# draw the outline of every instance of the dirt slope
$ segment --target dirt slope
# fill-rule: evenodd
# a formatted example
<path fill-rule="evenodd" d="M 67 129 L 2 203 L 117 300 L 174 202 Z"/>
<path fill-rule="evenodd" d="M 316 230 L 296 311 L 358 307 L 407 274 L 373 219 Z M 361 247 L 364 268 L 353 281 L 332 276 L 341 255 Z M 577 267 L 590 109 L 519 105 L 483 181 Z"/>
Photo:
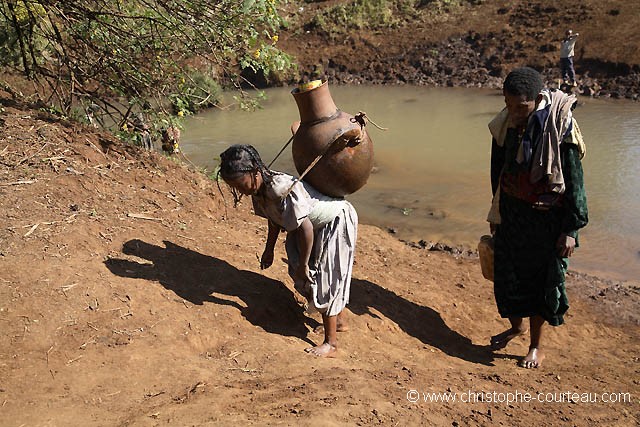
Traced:
<path fill-rule="evenodd" d="M 389 28 L 357 28 L 327 31 L 312 24 L 314 16 L 337 5 L 352 3 L 346 0 L 333 0 L 314 2 L 289 2 L 285 15 L 291 24 L 281 35 L 280 47 L 295 55 L 302 73 L 317 69 L 335 83 L 356 84 L 406 84 L 473 87 L 480 86 L 496 88 L 501 87 L 502 80 L 513 67 L 527 65 L 536 68 L 545 75 L 550 86 L 556 85 L 559 78 L 559 41 L 569 27 L 580 34 L 576 47 L 575 65 L 579 84 L 575 91 L 586 95 L 637 99 L 640 92 L 640 34 L 637 30 L 640 3 L 623 0 L 587 0 L 576 2 L 550 2 L 546 0 L 519 2 L 502 0 L 492 1 L 422 2 L 430 5 L 415 9 L 415 16 L 397 11 L 392 15 L 400 22 Z M 436 11 L 433 6 L 438 3 L 452 5 Z"/>
<path fill-rule="evenodd" d="M 572 274 L 568 282 L 572 306 L 566 325 L 549 332 L 546 366 L 530 372 L 516 367 L 517 358 L 526 353 L 527 340 L 518 340 L 505 350 L 493 353 L 485 347 L 489 337 L 506 327 L 496 314 L 490 283 L 481 278 L 478 260 L 408 247 L 375 227 L 361 225 L 349 313 L 351 331 L 339 335 L 340 358 L 325 361 L 308 356 L 302 349 L 322 338 L 310 331 L 320 319 L 304 315 L 286 275 L 283 247 L 279 243 L 275 266 L 262 273 L 256 259 L 264 244 L 266 225 L 249 212 L 247 203 L 226 213 L 216 186 L 207 178 L 170 159 L 129 148 L 94 130 L 57 121 L 43 113 L 6 106 L 0 114 L 0 426 L 26 426 L 287 425 L 579 425 L 637 425 L 640 418 L 639 387 L 639 286 Z M 464 403 L 459 400 L 466 393 L 555 393 L 564 403 Z M 566 403 L 565 392 L 633 394 L 631 403 Z M 445 403 L 410 403 L 406 394 L 410 391 L 458 393 L 458 401 Z"/>

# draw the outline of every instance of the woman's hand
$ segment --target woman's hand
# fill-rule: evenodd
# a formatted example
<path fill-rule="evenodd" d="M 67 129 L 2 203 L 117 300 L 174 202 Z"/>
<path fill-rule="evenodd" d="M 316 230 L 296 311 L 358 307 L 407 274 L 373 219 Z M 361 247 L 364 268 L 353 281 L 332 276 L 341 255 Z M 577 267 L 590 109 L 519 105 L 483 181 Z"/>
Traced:
<path fill-rule="evenodd" d="M 272 249 L 266 248 L 263 253 L 260 260 L 260 267 L 261 269 L 265 269 L 269 268 L 272 264 L 274 259 L 274 250 Z"/>
<path fill-rule="evenodd" d="M 558 255 L 564 258 L 567 257 L 571 257 L 575 249 L 576 242 L 574 238 L 564 233 L 562 233 L 559 237 L 556 244 L 556 248 L 558 251 Z"/>

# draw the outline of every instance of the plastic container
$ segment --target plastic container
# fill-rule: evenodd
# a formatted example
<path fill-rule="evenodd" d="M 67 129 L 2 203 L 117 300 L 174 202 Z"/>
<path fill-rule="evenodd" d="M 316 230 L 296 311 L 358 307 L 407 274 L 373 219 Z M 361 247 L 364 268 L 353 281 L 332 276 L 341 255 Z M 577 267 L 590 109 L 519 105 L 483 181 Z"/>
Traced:
<path fill-rule="evenodd" d="M 494 241 L 493 236 L 489 235 L 483 235 L 480 240 L 478 247 L 478 251 L 483 277 L 488 280 L 493 281 L 494 279 Z"/>

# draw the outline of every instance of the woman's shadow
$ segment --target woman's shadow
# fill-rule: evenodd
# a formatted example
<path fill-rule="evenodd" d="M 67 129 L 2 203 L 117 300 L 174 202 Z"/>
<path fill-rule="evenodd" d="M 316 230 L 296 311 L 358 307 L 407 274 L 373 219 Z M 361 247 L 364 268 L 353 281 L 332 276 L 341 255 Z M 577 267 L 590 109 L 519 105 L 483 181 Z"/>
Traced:
<path fill-rule="evenodd" d="M 150 261 L 152 264 L 123 259 L 110 258 L 104 263 L 112 273 L 122 277 L 139 278 L 158 282 L 185 300 L 198 305 L 208 302 L 236 307 L 245 319 L 268 332 L 285 336 L 294 336 L 314 345 L 307 337 L 308 331 L 305 323 L 314 328 L 318 322 L 305 316 L 303 308 L 295 301 L 293 293 L 281 282 L 250 271 L 240 270 L 220 259 L 202 254 L 180 246 L 168 241 L 164 241 L 165 247 L 157 246 L 134 238 L 123 245 L 123 253 Z M 238 297 L 246 306 L 226 297 Z"/>
<path fill-rule="evenodd" d="M 449 328 L 438 312 L 426 306 L 418 305 L 399 296 L 393 292 L 367 280 L 352 279 L 349 309 L 357 315 L 368 313 L 376 317 L 368 308 L 374 308 L 388 318 L 393 321 L 406 333 L 418 339 L 423 343 L 440 349 L 447 355 L 475 363 L 491 365 L 494 357 L 489 347 L 473 344 L 470 339 Z"/>

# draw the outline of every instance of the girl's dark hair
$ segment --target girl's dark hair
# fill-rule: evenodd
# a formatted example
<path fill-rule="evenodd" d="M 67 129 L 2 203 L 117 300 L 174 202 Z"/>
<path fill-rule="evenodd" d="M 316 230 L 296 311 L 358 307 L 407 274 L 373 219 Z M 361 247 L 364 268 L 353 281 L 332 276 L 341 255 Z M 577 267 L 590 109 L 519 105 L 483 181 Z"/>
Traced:
<path fill-rule="evenodd" d="M 513 70 L 508 74 L 504 82 L 503 87 L 504 92 L 517 96 L 524 95 L 528 101 L 534 101 L 544 86 L 543 80 L 541 74 L 532 68 L 528 67 L 521 67 Z"/>
<path fill-rule="evenodd" d="M 225 181 L 234 179 L 244 174 L 259 171 L 263 179 L 267 183 L 271 183 L 273 174 L 264 164 L 257 150 L 251 145 L 236 144 L 231 146 L 220 154 L 220 166 L 217 174 L 222 177 Z M 234 197 L 234 205 L 237 205 L 241 197 L 234 188 L 230 188 Z"/>

